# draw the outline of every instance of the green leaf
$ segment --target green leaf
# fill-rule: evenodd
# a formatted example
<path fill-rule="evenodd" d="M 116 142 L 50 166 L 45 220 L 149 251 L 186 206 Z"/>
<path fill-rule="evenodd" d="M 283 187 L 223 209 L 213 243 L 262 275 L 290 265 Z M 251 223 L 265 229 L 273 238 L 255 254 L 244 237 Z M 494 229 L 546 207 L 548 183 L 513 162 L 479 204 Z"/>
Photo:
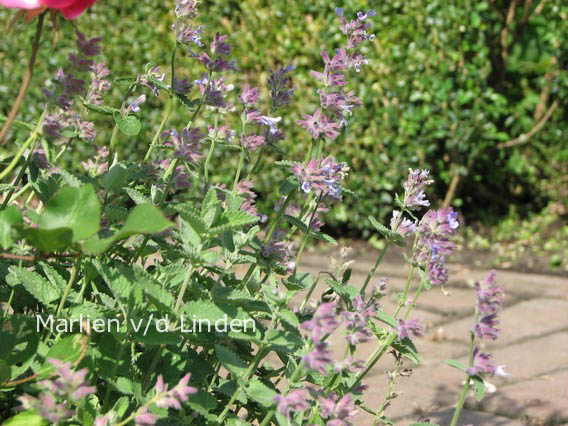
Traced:
<path fill-rule="evenodd" d="M 61 361 L 74 363 L 79 360 L 81 354 L 85 348 L 86 343 L 82 340 L 87 338 L 79 334 L 75 334 L 63 338 L 50 348 L 45 357 L 45 362 L 36 373 L 41 378 L 45 378 L 55 371 L 55 367 L 49 361 L 49 359 L 56 359 Z"/>
<path fill-rule="evenodd" d="M 121 162 L 120 162 L 112 166 L 103 176 L 101 180 L 102 186 L 108 191 L 114 191 L 118 190 L 124 186 L 132 173 L 132 168 Z"/>
<path fill-rule="evenodd" d="M 49 200 L 39 219 L 39 229 L 46 230 L 51 230 L 61 228 L 70 228 L 73 234 L 72 239 L 72 243 L 88 238 L 93 235 L 99 230 L 100 222 L 101 205 L 95 192 L 94 188 L 90 183 L 78 188 L 65 187 L 60 190 L 53 198 Z"/>
<path fill-rule="evenodd" d="M 304 233 L 307 233 L 308 229 L 308 228 L 303 222 L 296 218 L 289 215 L 283 215 L 284 219 L 292 225 L 299 229 L 300 230 Z"/>
<path fill-rule="evenodd" d="M 224 346 L 217 344 L 215 347 L 215 352 L 219 360 L 223 366 L 225 368 L 236 377 L 240 379 L 244 379 L 245 374 L 247 370 L 247 365 L 236 353 L 229 349 Z"/>
<path fill-rule="evenodd" d="M 2 383 L 10 380 L 11 376 L 11 367 L 8 363 L 1 359 L 0 360 L 0 383 Z"/>
<path fill-rule="evenodd" d="M 394 328 L 398 327 L 397 326 L 396 320 L 391 316 L 381 309 L 382 310 L 378 310 L 377 315 L 377 319 L 382 322 Z"/>
<path fill-rule="evenodd" d="M 379 232 L 389 241 L 397 245 L 402 246 L 406 246 L 406 243 L 401 235 L 389 229 L 380 223 L 375 219 L 371 216 L 367 216 L 369 220 L 375 229 Z"/>
<path fill-rule="evenodd" d="M 95 112 L 105 115 L 112 115 L 116 112 L 119 112 L 119 110 L 115 108 L 108 107 L 103 105 L 99 105 L 91 104 L 87 102 L 84 102 L 83 105 L 84 106 L 89 110 Z"/>
<path fill-rule="evenodd" d="M 291 193 L 296 190 L 299 186 L 298 179 L 294 176 L 289 176 L 289 177 L 285 179 L 283 183 L 280 185 L 279 192 L 282 195 L 287 195 Z"/>
<path fill-rule="evenodd" d="M 329 235 L 322 232 L 312 232 L 311 236 L 312 235 L 316 238 L 322 241 L 330 243 L 334 245 L 337 245 L 337 241 L 332 237 Z"/>
<path fill-rule="evenodd" d="M 99 254 L 105 251 L 114 243 L 135 234 L 151 234 L 161 232 L 175 225 L 164 217 L 162 212 L 156 207 L 150 204 L 139 204 L 130 213 L 125 223 L 121 229 L 111 237 L 105 239 L 101 239 L 96 236 L 84 242 L 83 249 L 90 254 Z"/>
<path fill-rule="evenodd" d="M 479 375 L 473 375 L 475 376 L 471 376 L 471 378 L 474 384 L 475 397 L 477 401 L 481 401 L 483 398 L 486 390 L 484 381 L 483 380 Z"/>
<path fill-rule="evenodd" d="M 135 136 L 139 134 L 141 129 L 141 122 L 136 116 L 132 115 L 128 115 L 124 118 L 120 112 L 114 112 L 113 117 L 118 128 L 122 133 L 128 136 Z"/>
<path fill-rule="evenodd" d="M 8 249 L 13 243 L 12 232 L 12 228 L 15 226 L 22 226 L 22 219 L 20 214 L 16 206 L 10 206 L 5 209 L 7 210 L 0 211 L 0 244 L 4 250 Z"/>
<path fill-rule="evenodd" d="M 61 228 L 48 230 L 36 228 L 24 228 L 21 232 L 31 245 L 42 252 L 47 252 L 62 251 L 72 244 L 73 234 L 72 230 L 69 228 Z"/>
<path fill-rule="evenodd" d="M 235 229 L 258 222 L 259 218 L 248 213 L 243 211 L 237 210 L 239 211 L 228 211 L 223 213 L 220 218 L 215 227 L 210 228 L 210 233 L 215 234 L 219 234 L 230 230 Z"/>
<path fill-rule="evenodd" d="M 59 298 L 61 294 L 61 289 L 37 273 L 24 268 L 11 267 L 10 271 L 28 292 L 37 300 L 41 303 L 47 306 L 48 305 Z"/>
<path fill-rule="evenodd" d="M 443 361 L 448 365 L 458 369 L 464 372 L 466 372 L 467 368 L 465 365 L 457 361 L 451 359 L 447 359 Z"/>
<path fill-rule="evenodd" d="M 409 359 L 416 364 L 419 365 L 421 364 L 420 356 L 413 342 L 409 338 L 405 338 L 404 340 L 394 342 L 390 345 L 404 356 Z"/>
<path fill-rule="evenodd" d="M 49 423 L 36 413 L 32 411 L 24 411 L 13 417 L 4 422 L 2 426 L 45 426 L 49 424 Z"/>
<path fill-rule="evenodd" d="M 274 405 L 274 398 L 277 394 L 275 390 L 272 389 L 266 385 L 256 378 L 254 378 L 248 382 L 245 392 L 249 398 L 257 402 L 265 407 L 270 407 Z"/>
<path fill-rule="evenodd" d="M 125 191 L 133 201 L 137 204 L 151 204 L 151 199 L 143 194 L 143 193 L 137 190 L 130 188 L 125 188 Z"/>

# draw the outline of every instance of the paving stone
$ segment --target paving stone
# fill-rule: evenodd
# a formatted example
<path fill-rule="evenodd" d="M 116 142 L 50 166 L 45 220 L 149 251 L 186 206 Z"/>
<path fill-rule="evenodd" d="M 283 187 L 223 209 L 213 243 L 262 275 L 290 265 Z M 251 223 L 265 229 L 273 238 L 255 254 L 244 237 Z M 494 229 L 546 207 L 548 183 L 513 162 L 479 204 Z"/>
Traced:
<path fill-rule="evenodd" d="M 518 344 L 505 347 L 494 351 L 490 351 L 493 355 L 493 359 L 497 365 L 506 365 L 506 370 L 512 375 L 508 378 L 503 378 L 497 377 L 489 378 L 488 381 L 499 387 L 511 382 L 516 382 L 520 380 L 533 378 L 549 372 L 568 368 L 568 332 L 556 333 L 542 338 L 534 339 Z M 459 359 L 460 362 L 466 362 L 467 358 L 464 356 Z"/>
<path fill-rule="evenodd" d="M 505 288 L 506 293 L 521 295 L 530 295 L 534 297 L 550 296 L 551 297 L 558 297 L 564 300 L 568 300 L 568 277 L 555 276 L 498 270 L 497 277 L 499 284 Z M 450 265 L 449 269 L 451 280 L 461 281 L 472 285 L 475 281 L 485 279 L 489 273 L 491 269 L 473 269 L 459 265 Z"/>
<path fill-rule="evenodd" d="M 498 388 L 497 392 L 487 395 L 479 404 L 472 398 L 467 401 L 468 405 L 488 412 L 522 419 L 527 424 L 563 424 L 568 423 L 568 370 L 539 377 L 532 380 Z"/>
<path fill-rule="evenodd" d="M 492 414 L 467 409 L 463 409 L 460 414 L 458 425 L 493 426 L 521 426 L 526 425 L 526 423 L 513 419 Z M 447 408 L 436 412 L 426 414 L 432 423 L 436 423 L 443 426 L 449 425 L 454 413 L 454 405 Z M 408 419 L 408 420 L 396 422 L 397 425 L 406 426 L 411 424 L 417 420 L 415 419 Z"/>
<path fill-rule="evenodd" d="M 562 300 L 541 298 L 522 302 L 508 308 L 507 307 L 499 314 L 501 335 L 495 344 L 488 344 L 488 347 L 501 346 L 529 337 L 545 335 L 552 332 L 568 328 L 568 302 Z M 443 336 L 452 339 L 465 340 L 469 339 L 469 331 L 473 324 L 473 318 L 464 318 L 464 319 L 454 323 L 449 324 L 443 327 Z"/>
<path fill-rule="evenodd" d="M 469 290 L 454 288 L 448 286 L 445 288 L 447 295 L 443 293 L 440 287 L 433 287 L 428 291 L 424 291 L 421 295 L 417 305 L 424 309 L 439 313 L 445 316 L 461 316 L 473 314 L 475 305 L 475 293 L 473 289 Z"/>

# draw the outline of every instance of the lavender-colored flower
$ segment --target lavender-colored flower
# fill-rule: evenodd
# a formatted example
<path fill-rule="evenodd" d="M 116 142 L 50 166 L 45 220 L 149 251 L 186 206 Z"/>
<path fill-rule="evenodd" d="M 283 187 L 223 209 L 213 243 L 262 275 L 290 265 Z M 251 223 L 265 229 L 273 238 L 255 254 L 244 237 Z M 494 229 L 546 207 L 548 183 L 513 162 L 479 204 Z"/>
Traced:
<path fill-rule="evenodd" d="M 79 138 L 89 141 L 95 141 L 97 133 L 94 123 L 82 120 L 78 114 L 77 119 L 77 126 L 79 133 Z"/>
<path fill-rule="evenodd" d="M 53 395 L 46 393 L 41 393 L 38 398 L 27 395 L 20 396 L 18 399 L 22 404 L 22 408 L 29 410 L 32 410 L 39 414 L 43 419 L 47 420 L 53 424 L 58 424 L 70 418 L 75 414 L 74 410 L 68 408 L 65 403 L 57 403 L 55 398 Z"/>
<path fill-rule="evenodd" d="M 293 414 L 305 411 L 310 407 L 309 403 L 307 401 L 309 397 L 309 393 L 304 389 L 297 389 L 289 392 L 284 396 L 279 394 L 274 397 L 274 401 L 277 405 L 277 410 L 281 413 L 287 418 L 290 419 Z"/>
<path fill-rule="evenodd" d="M 243 135 L 241 139 L 241 145 L 246 149 L 251 151 L 255 151 L 266 144 L 266 141 L 264 137 L 259 135 L 249 134 L 251 135 Z"/>
<path fill-rule="evenodd" d="M 356 20 L 347 21 L 341 8 L 336 8 L 336 14 L 340 17 L 342 24 L 340 28 L 343 33 L 348 36 L 348 41 L 347 48 L 351 49 L 365 41 L 374 39 L 374 35 L 370 34 L 367 34 L 367 29 L 371 26 L 364 21 L 368 18 L 377 14 L 374 10 L 370 10 L 365 13 L 359 12 Z"/>
<path fill-rule="evenodd" d="M 91 80 L 88 92 L 86 97 L 86 101 L 91 104 L 97 105 L 101 105 L 103 102 L 103 94 L 111 89 L 111 85 L 110 81 L 105 78 L 111 73 L 104 62 L 94 63 L 90 68 L 91 76 Z"/>
<path fill-rule="evenodd" d="M 271 134 L 273 134 L 273 135 L 279 131 L 277 124 L 281 121 L 281 117 L 275 117 L 275 118 L 267 116 L 261 116 L 259 119 L 259 123 L 262 125 L 267 126 L 269 129 Z"/>
<path fill-rule="evenodd" d="M 141 412 L 137 414 L 134 420 L 136 426 L 150 426 L 155 425 L 158 419 L 159 418 L 155 415 L 148 412 L 146 406 Z"/>
<path fill-rule="evenodd" d="M 326 375 L 326 368 L 331 365 L 333 361 L 331 353 L 328 349 L 328 345 L 327 342 L 320 342 L 315 344 L 314 350 L 303 357 L 303 361 L 307 368 L 317 371 L 322 374 Z"/>
<path fill-rule="evenodd" d="M 211 51 L 213 55 L 217 55 L 226 56 L 230 55 L 232 48 L 226 41 L 229 37 L 226 35 L 221 35 L 217 32 L 210 46 Z"/>
<path fill-rule="evenodd" d="M 45 170 L 49 168 L 50 166 L 45 151 L 42 149 L 35 149 L 30 158 L 32 163 L 39 169 Z M 27 150 L 24 154 L 27 159 L 29 154 L 29 150 Z"/>
<path fill-rule="evenodd" d="M 208 81 L 207 73 L 202 73 L 202 80 L 195 80 L 193 83 L 199 85 L 199 89 L 201 94 L 204 98 L 207 105 L 215 107 L 225 108 L 229 108 L 229 104 L 225 100 L 225 93 L 234 89 L 234 85 L 230 84 L 225 84 L 224 78 L 220 78 L 217 80 L 212 79 L 210 83 Z"/>
<path fill-rule="evenodd" d="M 291 167 L 291 172 L 300 179 L 302 192 L 308 193 L 313 190 L 317 193 L 335 200 L 341 199 L 341 188 L 340 184 L 342 180 L 346 178 L 349 168 L 346 163 L 339 163 L 329 156 L 319 161 L 311 159 L 306 166 L 300 163 L 294 163 Z"/>
<path fill-rule="evenodd" d="M 204 45 L 201 39 L 203 31 L 202 26 L 194 26 L 190 24 L 182 22 L 175 22 L 172 28 L 174 30 L 177 42 L 181 44 L 188 45 L 192 43 L 202 48 Z"/>
<path fill-rule="evenodd" d="M 326 334 L 331 334 L 340 324 L 339 318 L 336 312 L 337 308 L 336 302 L 320 303 L 311 320 L 302 323 L 301 327 L 307 330 L 311 331 L 311 337 L 314 342 L 319 343 Z"/>
<path fill-rule="evenodd" d="M 320 135 L 328 139 L 332 140 L 336 139 L 340 132 L 341 125 L 332 121 L 318 108 L 315 112 L 313 116 L 306 114 L 303 115 L 303 120 L 298 120 L 297 123 L 305 129 L 312 135 L 313 139 L 317 139 Z"/>
<path fill-rule="evenodd" d="M 193 19 L 197 16 L 198 11 L 197 10 L 197 6 L 198 2 L 195 0 L 177 0 L 176 2 L 175 13 L 178 18 Z"/>
<path fill-rule="evenodd" d="M 364 362 L 361 360 L 354 360 L 351 356 L 347 356 L 343 361 L 338 361 L 334 362 L 334 372 L 338 374 L 344 372 L 348 372 L 352 373 L 364 369 Z"/>
<path fill-rule="evenodd" d="M 138 77 L 136 83 L 142 86 L 149 88 L 156 97 L 159 93 L 158 88 L 154 82 L 153 84 L 153 80 L 163 82 L 165 78 L 165 74 L 161 72 L 160 67 L 157 66 L 147 69 L 145 73 L 139 76 Z"/>
<path fill-rule="evenodd" d="M 419 338 L 424 336 L 424 328 L 420 320 L 414 319 L 407 321 L 398 318 L 397 322 L 398 324 L 396 328 L 399 339 L 410 338 Z"/>
<path fill-rule="evenodd" d="M 295 66 L 289 65 L 283 68 L 282 68 L 275 72 L 271 70 L 271 75 L 268 81 L 268 85 L 271 91 L 272 103 L 272 108 L 274 109 L 288 105 L 294 93 L 295 88 L 291 86 L 291 78 L 288 74 L 295 70 Z"/>
<path fill-rule="evenodd" d="M 374 304 L 367 304 L 363 299 L 359 293 L 353 300 L 352 306 L 354 310 L 342 312 L 342 314 L 346 321 L 347 327 L 347 339 L 350 344 L 355 345 L 367 342 L 373 334 L 369 328 L 368 323 L 369 319 L 376 317 L 376 310 Z"/>
<path fill-rule="evenodd" d="M 255 105 L 258 101 L 259 97 L 259 89 L 256 87 L 252 88 L 247 84 L 245 84 L 242 91 L 240 96 L 239 97 L 240 102 L 241 102 L 247 106 L 247 107 Z"/>
<path fill-rule="evenodd" d="M 392 231 L 401 234 L 402 236 L 406 236 L 411 235 L 415 233 L 417 229 L 416 223 L 407 218 L 402 218 L 402 212 L 397 210 L 393 210 L 393 215 L 390 222 L 390 226 Z"/>
<path fill-rule="evenodd" d="M 126 110 L 126 113 L 132 112 L 136 112 L 136 113 L 140 111 L 140 105 L 146 101 L 146 94 L 145 96 L 144 94 L 139 96 L 133 101 L 129 104 Z"/>
<path fill-rule="evenodd" d="M 192 186 L 191 179 L 190 175 L 186 173 L 184 166 L 179 166 L 175 169 L 173 178 L 174 186 L 176 190 L 184 189 L 188 188 Z"/>
<path fill-rule="evenodd" d="M 102 38 L 98 37 L 88 39 L 82 32 L 76 31 L 77 40 L 76 41 L 76 45 L 78 49 L 81 54 L 87 57 L 91 57 L 99 55 L 101 51 L 99 44 Z"/>
<path fill-rule="evenodd" d="M 238 195 L 242 196 L 245 200 L 241 206 L 240 210 L 244 211 L 254 216 L 258 216 L 261 223 L 266 222 L 267 218 L 265 215 L 259 214 L 255 202 L 257 195 L 252 189 L 254 184 L 250 181 L 242 180 L 237 183 L 236 189 Z"/>
<path fill-rule="evenodd" d="M 216 72 L 228 70 L 236 70 L 235 60 L 228 60 L 221 58 L 211 58 L 207 53 L 203 52 L 201 54 L 197 54 L 192 52 L 191 56 L 196 59 L 200 62 L 208 69 Z"/>
<path fill-rule="evenodd" d="M 94 421 L 93 426 L 109 426 L 110 417 L 109 414 L 104 415 L 106 416 L 101 417 L 97 417 Z"/>
<path fill-rule="evenodd" d="M 491 354 L 481 352 L 479 348 L 475 346 L 473 353 L 473 366 L 467 369 L 466 371 L 468 375 L 487 374 L 494 375 L 497 369 L 496 365 L 493 362 Z"/>
<path fill-rule="evenodd" d="M 352 115 L 352 110 L 354 107 L 362 104 L 362 100 L 356 96 L 353 91 L 345 92 L 336 91 L 328 93 L 320 89 L 318 93 L 320 96 L 320 102 L 321 106 L 339 117 L 341 124 L 345 126 L 346 124 L 345 115 Z"/>
<path fill-rule="evenodd" d="M 288 241 L 284 240 L 286 233 L 280 230 L 276 230 L 272 235 L 272 237 L 262 248 L 262 256 L 273 260 L 284 265 L 289 273 L 293 272 L 295 265 L 291 259 L 293 258 L 292 253 L 292 244 Z"/>
<path fill-rule="evenodd" d="M 170 140 L 165 142 L 164 145 L 169 146 L 173 146 L 175 150 L 175 156 L 189 163 L 195 164 L 202 158 L 200 141 L 205 135 L 197 128 L 190 129 L 184 128 L 182 131 L 181 136 L 175 129 L 169 131 Z"/>
<path fill-rule="evenodd" d="M 409 175 L 404 185 L 405 191 L 403 203 L 404 207 L 410 209 L 418 209 L 424 206 L 426 207 L 430 205 L 429 201 L 425 198 L 424 187 L 433 183 L 433 180 L 429 179 L 429 170 L 418 170 L 409 169 Z"/>
<path fill-rule="evenodd" d="M 491 271 L 486 280 L 482 283 L 477 282 L 475 286 L 477 302 L 476 304 L 477 320 L 475 325 L 473 331 L 477 337 L 493 340 L 497 339 L 499 334 L 497 315 L 502 308 L 504 289 L 496 283 L 496 271 Z"/>
<path fill-rule="evenodd" d="M 387 279 L 385 278 L 380 278 L 379 280 L 373 287 L 371 295 L 371 299 L 375 300 L 383 297 L 386 296 L 387 292 Z"/>
<path fill-rule="evenodd" d="M 156 406 L 163 408 L 173 408 L 180 411 L 182 402 L 187 402 L 189 395 L 196 394 L 197 389 L 188 385 L 191 375 L 188 373 L 183 377 L 175 387 L 168 391 L 168 386 L 164 383 L 161 375 L 158 376 L 154 391 L 158 397 L 156 401 Z"/>
<path fill-rule="evenodd" d="M 352 426 L 351 419 L 356 415 L 357 411 L 353 402 L 351 394 L 347 394 L 338 400 L 338 396 L 334 393 L 331 393 L 327 396 L 321 396 L 318 401 L 322 418 L 325 419 L 325 424 L 333 426 Z"/>
<path fill-rule="evenodd" d="M 187 95 L 193 86 L 191 82 L 190 82 L 188 78 L 184 78 L 183 80 L 179 80 L 178 78 L 174 77 L 174 82 L 173 87 L 174 93 L 178 95 L 183 96 Z"/>

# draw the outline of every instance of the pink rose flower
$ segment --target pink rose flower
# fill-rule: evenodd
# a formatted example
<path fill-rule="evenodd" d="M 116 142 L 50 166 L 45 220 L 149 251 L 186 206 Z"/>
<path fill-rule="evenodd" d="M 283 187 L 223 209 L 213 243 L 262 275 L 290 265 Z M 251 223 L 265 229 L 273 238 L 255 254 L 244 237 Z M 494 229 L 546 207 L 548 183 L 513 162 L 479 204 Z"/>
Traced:
<path fill-rule="evenodd" d="M 0 5 L 11 8 L 26 9 L 30 10 L 35 9 L 46 8 L 58 10 L 62 13 L 65 18 L 69 20 L 77 17 L 82 14 L 85 10 L 93 5 L 98 0 L 0 0 Z"/>

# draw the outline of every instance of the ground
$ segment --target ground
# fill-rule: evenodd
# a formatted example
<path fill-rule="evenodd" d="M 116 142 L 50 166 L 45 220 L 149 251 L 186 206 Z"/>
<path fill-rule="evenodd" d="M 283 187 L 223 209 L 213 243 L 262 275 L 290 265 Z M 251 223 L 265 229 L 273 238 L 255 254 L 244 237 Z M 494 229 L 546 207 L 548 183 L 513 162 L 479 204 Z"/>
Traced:
<path fill-rule="evenodd" d="M 506 290 L 504 309 L 500 316 L 502 333 L 498 341 L 486 343 L 484 349 L 492 353 L 497 364 L 505 364 L 511 376 L 507 378 L 489 377 L 489 392 L 480 404 L 470 395 L 458 424 L 479 426 L 548 425 L 568 424 L 568 278 L 564 276 L 502 271 L 498 271 L 498 281 Z M 465 361 L 475 302 L 474 282 L 487 276 L 489 269 L 477 261 L 450 265 L 451 279 L 444 289 L 450 294 L 446 295 L 438 287 L 423 294 L 413 317 L 422 319 L 427 326 L 426 336 L 415 343 L 422 356 L 422 365 L 407 364 L 413 371 L 410 378 L 400 377 L 395 388 L 399 395 L 385 413 L 398 425 L 408 425 L 423 415 L 442 425 L 448 425 L 464 379 L 463 373 L 444 364 L 443 360 L 449 358 Z M 395 294 L 402 290 L 406 276 L 406 268 L 395 252 L 381 265 L 372 283 L 383 277 L 388 278 L 388 293 L 382 307 L 391 314 L 396 304 Z M 393 361 L 386 357 L 368 377 L 364 383 L 370 387 L 365 394 L 365 404 L 375 409 L 383 402 L 387 387 L 386 369 L 393 367 Z M 350 257 L 356 260 L 353 266 L 352 285 L 361 286 L 378 253 L 361 244 Z M 330 257 L 334 254 L 317 252 L 304 255 L 299 270 L 317 272 L 330 269 Z M 344 344 L 340 336 L 331 342 L 337 358 L 342 356 Z M 361 412 L 355 423 L 362 426 L 373 424 L 372 416 Z M 365 359 L 375 348 L 375 341 L 358 348 Z"/>

